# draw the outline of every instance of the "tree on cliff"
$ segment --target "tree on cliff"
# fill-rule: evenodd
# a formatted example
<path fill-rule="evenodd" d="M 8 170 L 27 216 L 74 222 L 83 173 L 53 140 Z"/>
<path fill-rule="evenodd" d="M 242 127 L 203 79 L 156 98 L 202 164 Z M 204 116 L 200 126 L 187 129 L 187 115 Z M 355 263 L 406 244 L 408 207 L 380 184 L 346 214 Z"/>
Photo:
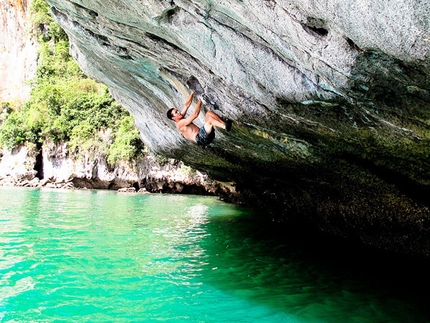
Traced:
<path fill-rule="evenodd" d="M 105 155 L 109 163 L 114 164 L 121 160 L 129 160 L 135 158 L 143 152 L 143 146 L 133 120 L 129 113 L 112 98 L 106 87 L 86 77 L 69 54 L 69 44 L 67 35 L 53 19 L 49 12 L 49 5 L 43 0 L 33 0 L 31 4 L 33 30 L 41 46 L 39 53 L 36 75 L 32 82 L 31 98 L 22 106 L 17 106 L 11 103 L 2 103 L 2 116 L 0 126 L 0 145 L 10 149 L 21 145 L 32 144 L 42 144 L 47 141 L 56 142 L 68 142 L 71 152 L 77 154 L 84 151 L 95 150 Z"/>

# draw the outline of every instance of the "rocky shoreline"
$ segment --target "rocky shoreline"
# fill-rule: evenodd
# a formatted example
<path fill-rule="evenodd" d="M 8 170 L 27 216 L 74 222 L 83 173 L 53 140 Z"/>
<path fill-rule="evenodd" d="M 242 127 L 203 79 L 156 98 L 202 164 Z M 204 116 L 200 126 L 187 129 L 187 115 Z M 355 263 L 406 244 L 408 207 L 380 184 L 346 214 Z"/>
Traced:
<path fill-rule="evenodd" d="M 36 177 L 37 171 L 29 171 L 23 174 L 19 174 L 15 176 L 7 175 L 3 177 L 0 177 L 0 186 L 24 187 L 39 188 L 45 187 L 48 188 L 59 188 L 70 189 L 74 188 L 73 181 L 66 181 L 56 182 L 55 179 L 40 179 Z"/>
<path fill-rule="evenodd" d="M 207 175 L 192 169 L 181 162 L 173 159 L 159 159 L 150 152 L 139 159 L 129 162 L 124 162 L 116 166 L 110 166 L 101 154 L 71 156 L 65 143 L 55 144 L 49 143 L 39 147 L 30 147 L 24 146 L 10 151 L 5 149 L 0 152 L 0 186 L 7 186 L 37 188 L 70 189 L 102 189 L 115 190 L 119 192 L 157 193 L 215 195 L 226 201 L 237 203 L 242 203 L 240 196 L 232 183 L 224 183 L 210 179 Z"/>
<path fill-rule="evenodd" d="M 25 174 L 21 174 L 17 176 L 13 177 L 12 176 L 0 177 L 0 186 L 9 187 L 17 187 L 40 188 L 65 189 L 75 190 L 82 189 L 89 189 L 89 187 L 84 186 L 82 187 L 77 187 L 74 182 L 75 178 L 71 178 L 67 180 L 58 181 L 54 178 L 44 179 L 40 179 L 35 176 L 37 172 L 35 171 L 30 171 Z M 133 185 L 128 187 L 124 187 L 117 189 L 118 192 L 135 193 L 143 193 L 148 194 L 149 192 L 145 188 L 141 188 L 137 190 Z M 90 188 L 95 188 L 94 185 L 90 185 Z"/>

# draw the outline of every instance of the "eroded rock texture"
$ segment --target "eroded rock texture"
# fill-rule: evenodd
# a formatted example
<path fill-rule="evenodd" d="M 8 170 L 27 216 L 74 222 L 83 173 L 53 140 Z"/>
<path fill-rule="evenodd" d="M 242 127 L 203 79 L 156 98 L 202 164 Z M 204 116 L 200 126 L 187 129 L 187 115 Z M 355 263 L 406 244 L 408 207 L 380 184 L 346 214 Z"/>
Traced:
<path fill-rule="evenodd" d="M 429 207 L 430 61 L 429 2 L 416 0 L 382 0 L 366 1 L 332 0 L 208 0 L 131 1 L 99 0 L 49 0 L 54 16 L 70 36 L 72 53 L 87 74 L 108 85 L 113 94 L 134 116 L 144 142 L 155 152 L 181 160 L 219 179 L 232 180 L 247 198 L 265 209 L 269 216 L 282 220 L 287 219 L 310 224 L 335 234 L 357 238 L 364 242 L 400 252 L 429 256 Z M 211 148 L 202 149 L 182 137 L 165 114 L 170 107 L 180 108 L 191 89 L 205 101 L 205 106 L 234 121 L 231 133 L 219 131 Z"/>
<path fill-rule="evenodd" d="M 39 46 L 34 36 L 31 32 L 30 13 L 30 1 L 22 0 L 4 0 L 0 2 L 0 98 L 0 102 L 7 101 L 16 103 L 27 100 L 29 96 L 31 88 L 27 81 L 35 76 L 37 61 L 37 53 Z"/>

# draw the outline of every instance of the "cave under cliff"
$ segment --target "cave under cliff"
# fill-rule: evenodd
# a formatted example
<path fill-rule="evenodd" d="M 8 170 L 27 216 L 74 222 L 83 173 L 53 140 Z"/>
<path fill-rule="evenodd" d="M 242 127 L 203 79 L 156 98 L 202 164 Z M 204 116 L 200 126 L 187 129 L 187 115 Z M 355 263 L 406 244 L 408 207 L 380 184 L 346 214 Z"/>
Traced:
<path fill-rule="evenodd" d="M 276 221 L 308 226 L 392 251 L 422 257 L 430 257 L 429 207 L 430 179 L 429 155 L 430 123 L 430 38 L 429 23 L 430 3 L 416 0 L 378 0 L 367 2 L 336 0 L 315 1 L 309 0 L 172 0 L 166 1 L 72 0 L 48 0 L 53 15 L 69 36 L 72 54 L 86 74 L 106 84 L 116 99 L 131 112 L 145 144 L 158 154 L 181 160 L 219 180 L 234 182 L 243 199 Z M 234 121 L 231 132 L 217 131 L 214 143 L 205 150 L 183 138 L 165 114 L 169 108 L 180 108 L 191 90 L 204 101 L 204 110 L 210 109 Z M 202 113 L 197 123 L 204 121 Z"/>

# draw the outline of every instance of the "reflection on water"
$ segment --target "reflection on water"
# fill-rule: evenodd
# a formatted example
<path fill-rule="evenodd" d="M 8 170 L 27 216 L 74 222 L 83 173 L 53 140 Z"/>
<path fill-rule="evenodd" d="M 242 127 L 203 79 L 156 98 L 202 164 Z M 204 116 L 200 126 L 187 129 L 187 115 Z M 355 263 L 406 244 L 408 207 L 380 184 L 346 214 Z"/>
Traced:
<path fill-rule="evenodd" d="M 46 191 L 0 188 L 0 322 L 150 322 L 154 321 L 183 322 L 430 322 L 427 307 L 430 297 L 420 293 L 428 289 L 427 267 L 410 262 L 404 263 L 347 246 L 340 246 L 335 242 L 324 243 L 283 230 L 281 234 L 246 209 L 223 203 L 213 198 L 192 196 L 146 195 L 122 194 L 100 191 Z"/>

